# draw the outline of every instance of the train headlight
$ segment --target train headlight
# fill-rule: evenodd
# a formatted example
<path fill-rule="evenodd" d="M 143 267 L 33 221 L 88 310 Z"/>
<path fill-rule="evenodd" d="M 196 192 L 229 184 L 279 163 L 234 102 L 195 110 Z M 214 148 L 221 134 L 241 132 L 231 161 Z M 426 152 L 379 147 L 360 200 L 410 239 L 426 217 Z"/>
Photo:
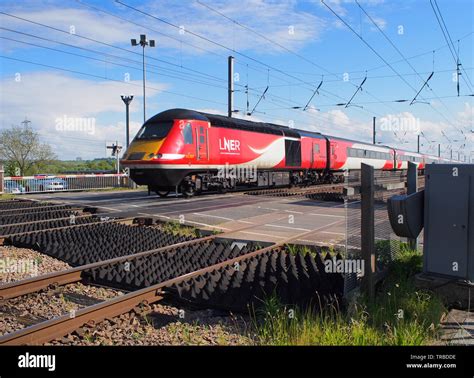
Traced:
<path fill-rule="evenodd" d="M 158 159 L 162 158 L 163 155 L 160 153 L 156 154 L 151 154 L 149 155 L 151 159 Z"/>

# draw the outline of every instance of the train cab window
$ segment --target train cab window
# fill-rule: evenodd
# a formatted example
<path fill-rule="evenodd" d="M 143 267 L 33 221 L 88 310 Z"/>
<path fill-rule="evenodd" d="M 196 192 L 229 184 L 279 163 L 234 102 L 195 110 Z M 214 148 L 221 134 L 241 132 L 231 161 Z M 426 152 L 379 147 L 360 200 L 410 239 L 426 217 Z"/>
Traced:
<path fill-rule="evenodd" d="M 186 144 L 193 144 L 193 136 L 192 127 L 190 123 L 187 123 L 184 128 L 183 131 L 183 136 L 185 145 Z"/>
<path fill-rule="evenodd" d="M 160 139 L 165 138 L 168 134 L 173 124 L 173 121 L 163 122 L 146 122 L 142 127 L 135 138 L 139 140 L 156 139 Z"/>

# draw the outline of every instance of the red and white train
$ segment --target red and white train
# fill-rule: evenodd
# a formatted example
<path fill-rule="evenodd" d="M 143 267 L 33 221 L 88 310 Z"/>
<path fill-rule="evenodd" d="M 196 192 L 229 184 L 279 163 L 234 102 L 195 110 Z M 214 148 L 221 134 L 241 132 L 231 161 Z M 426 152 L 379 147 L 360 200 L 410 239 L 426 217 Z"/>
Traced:
<path fill-rule="evenodd" d="M 210 190 L 223 191 L 240 187 L 266 188 L 276 186 L 311 184 L 342 181 L 344 171 L 361 169 L 361 163 L 367 163 L 381 170 L 406 170 L 409 161 L 414 162 L 422 172 L 426 164 L 448 162 L 444 159 L 384 146 L 375 145 L 269 123 L 260 123 L 184 109 L 171 109 L 158 114 L 146 121 L 124 154 L 121 163 L 129 168 L 132 179 L 139 185 L 146 185 L 161 196 L 177 189 L 187 196 Z"/>

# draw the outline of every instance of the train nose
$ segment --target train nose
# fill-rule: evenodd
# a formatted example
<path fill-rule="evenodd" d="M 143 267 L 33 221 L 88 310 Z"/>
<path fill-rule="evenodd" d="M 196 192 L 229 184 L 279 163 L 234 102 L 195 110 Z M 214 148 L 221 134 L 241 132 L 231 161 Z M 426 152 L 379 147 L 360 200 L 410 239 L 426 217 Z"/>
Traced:
<path fill-rule="evenodd" d="M 145 161 L 152 160 L 159 158 L 161 154 L 160 155 L 159 151 L 165 139 L 149 141 L 133 141 L 123 156 L 122 160 L 126 161 L 130 161 L 145 160 Z"/>

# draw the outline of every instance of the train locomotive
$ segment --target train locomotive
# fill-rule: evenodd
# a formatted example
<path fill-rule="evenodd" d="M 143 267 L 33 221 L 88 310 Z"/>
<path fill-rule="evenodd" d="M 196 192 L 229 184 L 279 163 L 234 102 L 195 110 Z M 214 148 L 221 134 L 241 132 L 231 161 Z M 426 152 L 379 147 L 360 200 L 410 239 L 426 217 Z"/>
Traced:
<path fill-rule="evenodd" d="M 344 171 L 360 169 L 362 162 L 381 170 L 406 170 L 409 161 L 413 161 L 421 172 L 427 163 L 441 163 L 448 160 L 440 158 L 379 145 L 375 145 L 269 123 L 255 122 L 185 109 L 172 109 L 157 114 L 145 122 L 123 155 L 121 164 L 129 169 L 131 177 L 138 185 L 144 185 L 161 196 L 165 196 L 171 191 L 178 191 L 188 197 L 206 191 L 222 192 L 239 188 L 265 188 L 283 186 L 343 182 Z"/>

